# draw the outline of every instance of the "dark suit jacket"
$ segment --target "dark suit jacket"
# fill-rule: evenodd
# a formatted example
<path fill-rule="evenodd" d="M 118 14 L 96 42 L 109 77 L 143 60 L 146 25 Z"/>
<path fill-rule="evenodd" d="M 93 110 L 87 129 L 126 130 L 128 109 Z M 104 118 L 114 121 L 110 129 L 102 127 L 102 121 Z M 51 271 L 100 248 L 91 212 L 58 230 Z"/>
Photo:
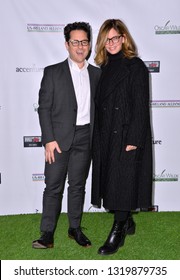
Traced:
<path fill-rule="evenodd" d="M 49 142 L 53 141 L 57 141 L 59 145 L 61 150 L 67 151 L 70 147 L 72 143 L 75 131 L 77 112 L 77 103 L 73 84 L 69 67 L 67 58 L 66 60 L 60 63 L 46 67 L 44 70 L 44 74 L 41 83 L 41 87 L 39 93 L 39 109 L 38 107 L 39 118 L 42 134 L 42 141 L 43 145 Z M 94 98 L 96 89 L 99 79 L 101 71 L 100 69 L 96 67 L 89 64 L 88 69 L 90 80 L 91 102 L 90 116 L 91 132 L 91 137 L 92 139 L 92 134 L 94 119 Z"/>

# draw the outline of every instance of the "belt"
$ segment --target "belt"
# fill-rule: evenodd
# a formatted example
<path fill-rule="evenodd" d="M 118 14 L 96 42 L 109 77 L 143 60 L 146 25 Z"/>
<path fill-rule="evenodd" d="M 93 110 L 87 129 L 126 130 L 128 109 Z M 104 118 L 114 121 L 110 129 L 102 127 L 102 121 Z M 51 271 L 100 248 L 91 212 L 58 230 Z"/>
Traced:
<path fill-rule="evenodd" d="M 90 127 L 90 123 L 82 125 L 78 125 L 74 126 L 77 128 L 75 129 L 81 129 Z"/>

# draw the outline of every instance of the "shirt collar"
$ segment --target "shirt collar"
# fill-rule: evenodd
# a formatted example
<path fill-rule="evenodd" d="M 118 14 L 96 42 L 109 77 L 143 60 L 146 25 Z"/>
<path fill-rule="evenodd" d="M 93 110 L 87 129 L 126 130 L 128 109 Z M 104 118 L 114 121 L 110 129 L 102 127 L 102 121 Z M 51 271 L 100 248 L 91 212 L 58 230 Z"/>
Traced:
<path fill-rule="evenodd" d="M 69 57 L 68 56 L 68 61 L 69 65 L 72 69 L 80 72 L 81 71 L 87 69 L 87 68 L 89 64 L 87 60 L 86 59 L 83 67 L 83 68 L 80 69 L 77 64 L 78 63 L 76 63 Z"/>

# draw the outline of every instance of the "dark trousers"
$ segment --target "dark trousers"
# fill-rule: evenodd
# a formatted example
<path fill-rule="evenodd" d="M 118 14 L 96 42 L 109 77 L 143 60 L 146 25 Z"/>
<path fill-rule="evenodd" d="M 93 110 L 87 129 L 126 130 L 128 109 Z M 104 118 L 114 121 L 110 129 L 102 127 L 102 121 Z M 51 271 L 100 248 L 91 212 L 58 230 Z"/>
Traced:
<path fill-rule="evenodd" d="M 76 228 L 80 226 L 82 215 L 84 202 L 85 192 L 85 185 L 89 170 L 91 157 L 90 150 L 90 127 L 87 125 L 83 126 L 77 126 L 74 139 L 72 144 L 70 150 L 64 151 L 60 154 L 55 150 L 55 162 L 50 164 L 48 163 L 45 164 L 45 181 L 46 187 L 44 191 L 43 198 L 43 210 L 40 229 L 42 233 L 46 231 L 54 232 L 58 221 L 59 216 L 61 212 L 62 201 L 64 189 L 66 178 L 68 175 L 68 211 L 69 227 Z"/>

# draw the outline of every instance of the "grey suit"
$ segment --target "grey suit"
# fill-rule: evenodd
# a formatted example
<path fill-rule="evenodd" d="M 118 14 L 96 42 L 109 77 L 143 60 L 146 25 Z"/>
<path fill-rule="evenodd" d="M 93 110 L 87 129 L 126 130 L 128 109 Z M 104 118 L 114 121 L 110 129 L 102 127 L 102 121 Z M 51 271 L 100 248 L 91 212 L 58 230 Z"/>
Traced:
<path fill-rule="evenodd" d="M 96 88 L 100 75 L 100 69 L 89 64 L 88 69 L 90 81 L 91 100 L 90 119 L 90 126 L 76 127 L 77 109 L 77 103 L 73 84 L 67 59 L 60 63 L 46 67 L 44 71 L 44 75 L 42 79 L 41 86 L 39 93 L 39 109 L 38 107 L 39 118 L 42 134 L 43 145 L 56 140 L 62 152 L 61 154 L 55 151 L 55 162 L 51 164 L 47 163 L 45 165 L 45 180 L 46 186 L 43 198 L 43 211 L 41 223 L 41 232 L 48 231 L 54 232 L 61 210 L 61 205 L 63 194 L 66 176 L 68 173 L 68 181 L 69 185 L 68 190 L 68 214 L 70 226 L 74 228 L 79 226 L 80 224 L 84 201 L 85 185 L 89 169 L 91 157 L 90 147 L 91 143 L 94 119 L 94 97 Z"/>

